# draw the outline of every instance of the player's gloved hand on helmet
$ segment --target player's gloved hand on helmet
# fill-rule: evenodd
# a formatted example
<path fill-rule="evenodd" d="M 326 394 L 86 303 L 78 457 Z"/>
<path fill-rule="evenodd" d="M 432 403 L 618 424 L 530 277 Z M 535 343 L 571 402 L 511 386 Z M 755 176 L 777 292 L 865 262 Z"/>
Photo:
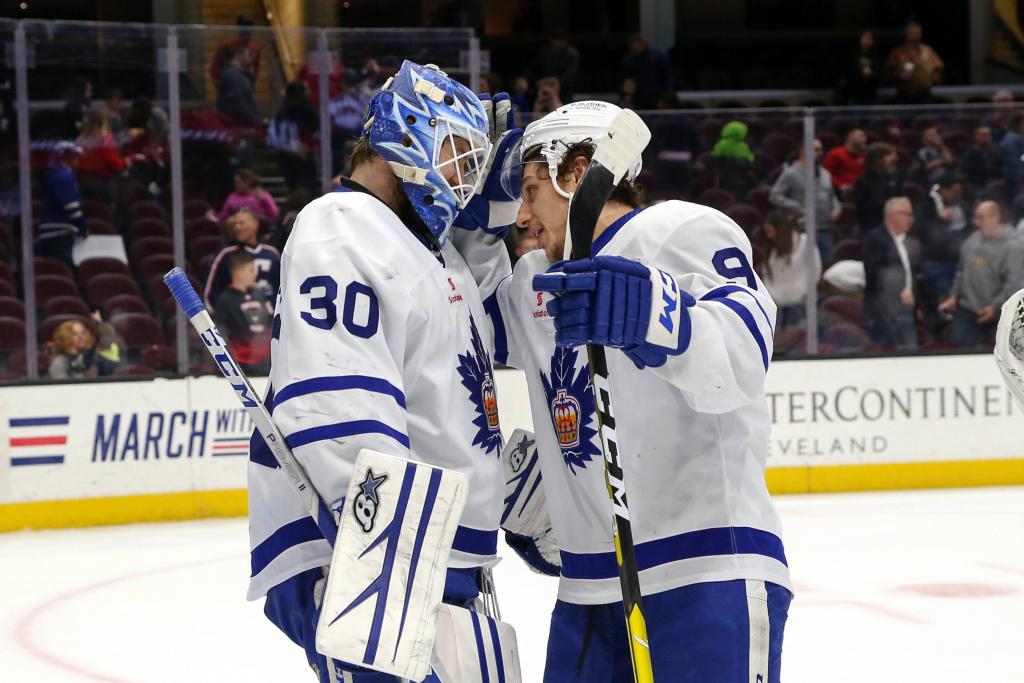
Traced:
<path fill-rule="evenodd" d="M 489 120 L 489 136 L 493 145 L 483 171 L 485 178 L 478 193 L 472 198 L 466 207 L 456 215 L 453 226 L 468 230 L 482 229 L 490 233 L 503 235 L 514 221 L 519 209 L 520 200 L 503 189 L 500 180 L 502 166 L 508 152 L 517 140 L 521 138 L 523 130 L 515 127 L 515 113 L 507 93 L 499 93 L 492 97 L 486 94 L 479 95 Z"/>
<path fill-rule="evenodd" d="M 691 334 L 691 324 L 688 309 L 696 304 L 694 297 L 680 288 L 672 276 L 656 268 L 650 268 L 637 261 L 618 256 L 599 256 L 594 258 L 559 262 L 533 279 L 533 290 L 553 293 L 558 296 L 547 304 L 547 311 L 554 321 L 557 346 L 568 347 L 592 344 L 621 349 L 639 368 L 663 366 L 669 355 L 680 355 L 687 349 Z"/>

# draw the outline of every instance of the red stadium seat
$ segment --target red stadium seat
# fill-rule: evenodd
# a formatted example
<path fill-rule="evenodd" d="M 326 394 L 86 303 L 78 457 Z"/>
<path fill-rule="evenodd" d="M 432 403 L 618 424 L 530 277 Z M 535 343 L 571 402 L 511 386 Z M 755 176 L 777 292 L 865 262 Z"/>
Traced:
<path fill-rule="evenodd" d="M 108 319 L 118 313 L 133 313 L 150 314 L 150 308 L 140 297 L 130 294 L 122 294 L 110 297 L 106 302 L 103 310 L 104 316 Z"/>
<path fill-rule="evenodd" d="M 767 213 L 772 207 L 769 199 L 771 187 L 767 185 L 762 184 L 755 187 L 748 192 L 746 198 L 746 203 L 753 206 L 763 213 Z"/>
<path fill-rule="evenodd" d="M 163 220 L 155 218 L 142 218 L 131 223 L 128 230 L 128 234 L 130 241 L 134 242 L 140 239 L 148 237 L 170 237 L 171 233 L 169 225 Z"/>
<path fill-rule="evenodd" d="M 73 297 L 69 296 L 57 296 L 48 300 L 43 307 L 44 316 L 47 317 L 61 315 L 73 315 L 83 317 L 87 317 L 91 316 L 91 310 L 81 298 L 77 296 Z"/>
<path fill-rule="evenodd" d="M 787 159 L 789 155 L 796 151 L 797 145 L 793 137 L 785 133 L 774 131 L 766 135 L 760 146 L 759 152 L 763 154 L 770 155 L 777 159 Z"/>
<path fill-rule="evenodd" d="M 86 221 L 87 231 L 90 235 L 117 235 L 119 234 L 115 226 L 109 221 L 101 219 L 89 219 Z"/>
<path fill-rule="evenodd" d="M 190 258 L 194 258 L 204 256 L 208 254 L 215 254 L 221 250 L 225 245 L 223 239 L 218 236 L 212 235 L 201 235 L 189 240 L 187 247 L 187 253 Z"/>
<path fill-rule="evenodd" d="M 753 165 L 755 176 L 759 181 L 769 176 L 779 165 L 778 160 L 772 155 L 764 153 L 758 153 L 755 156 Z"/>
<path fill-rule="evenodd" d="M 863 304 L 861 300 L 844 296 L 831 296 L 820 302 L 819 307 L 822 312 L 823 323 L 830 324 L 840 322 L 847 322 L 859 325 L 863 320 Z"/>
<path fill-rule="evenodd" d="M 16 293 L 15 288 L 13 283 L 9 281 L 4 279 L 0 279 L 0 296 L 9 296 L 13 297 Z"/>
<path fill-rule="evenodd" d="M 167 214 L 163 207 L 159 204 L 150 200 L 143 200 L 132 203 L 128 209 L 128 220 L 133 223 L 141 219 L 150 218 L 159 219 L 165 223 L 169 223 Z"/>
<path fill-rule="evenodd" d="M 853 238 L 848 238 L 842 240 L 836 244 L 832 256 L 832 261 L 853 260 L 862 260 L 861 247 L 861 243 L 859 239 Z"/>
<path fill-rule="evenodd" d="M 93 307 L 102 308 L 111 297 L 121 294 L 130 294 L 141 297 L 141 292 L 135 280 L 127 276 L 119 274 L 106 274 L 93 277 L 86 285 L 86 299 Z"/>
<path fill-rule="evenodd" d="M 746 204 L 734 204 L 728 208 L 725 212 L 734 222 L 742 228 L 748 236 L 754 229 L 761 226 L 763 222 L 763 214 L 756 208 Z"/>
<path fill-rule="evenodd" d="M 24 349 L 24 339 L 21 346 L 16 350 L 11 353 L 7 361 L 7 372 L 12 375 L 19 377 L 24 377 L 27 373 L 27 355 Z M 50 352 L 44 347 L 37 348 L 37 363 L 38 373 L 40 377 L 46 377 L 51 358 Z"/>
<path fill-rule="evenodd" d="M 47 275 L 55 275 L 73 279 L 73 275 L 67 264 L 62 261 L 56 259 L 44 257 L 34 257 L 34 268 L 36 276 Z"/>
<path fill-rule="evenodd" d="M 866 331 L 858 325 L 848 322 L 840 322 L 826 328 L 822 337 L 823 343 L 835 347 L 841 351 L 858 351 L 866 349 L 872 345 L 872 340 Z"/>
<path fill-rule="evenodd" d="M 114 372 L 114 376 L 129 376 L 150 377 L 155 375 L 155 371 L 151 368 L 141 365 L 123 365 L 116 368 Z"/>
<path fill-rule="evenodd" d="M 100 219 L 112 223 L 113 219 L 110 207 L 104 202 L 92 199 L 85 199 L 82 203 L 82 210 L 86 219 Z M 33 215 L 40 215 L 35 210 Z"/>
<path fill-rule="evenodd" d="M 136 271 L 140 281 L 148 283 L 156 276 L 162 277 L 175 265 L 173 256 L 168 254 L 153 254 L 144 258 L 141 263 L 137 264 Z"/>
<path fill-rule="evenodd" d="M 25 344 L 25 324 L 20 318 L 5 316 L 0 316 L 0 351 L 10 351 L 24 348 Z"/>
<path fill-rule="evenodd" d="M 806 351 L 806 331 L 804 327 L 791 326 L 787 327 L 781 327 L 776 330 L 773 343 L 774 355 L 782 355 L 800 353 Z"/>
<path fill-rule="evenodd" d="M 188 221 L 185 226 L 185 233 L 186 241 L 190 242 L 194 239 L 201 236 L 212 236 L 223 240 L 223 230 L 221 224 L 217 222 L 204 217 L 201 217 Z"/>
<path fill-rule="evenodd" d="M 177 352 L 174 347 L 163 345 L 151 345 L 142 349 L 140 358 L 142 365 L 158 370 L 171 371 L 177 370 Z"/>
<path fill-rule="evenodd" d="M 77 286 L 70 278 L 54 275 L 42 275 L 36 277 L 35 282 L 36 303 L 37 307 L 42 308 L 46 301 L 54 297 L 61 296 L 70 296 L 75 297 L 79 296 L 79 291 Z"/>
<path fill-rule="evenodd" d="M 9 317 L 18 318 L 24 320 L 25 316 L 25 307 L 21 300 L 12 296 L 0 296 L 0 317 Z"/>
<path fill-rule="evenodd" d="M 208 211 L 212 210 L 212 206 L 205 201 L 200 199 L 187 199 L 184 203 L 184 210 L 186 222 L 205 216 Z"/>
<path fill-rule="evenodd" d="M 12 234 L 10 226 L 6 223 L 0 220 L 0 246 L 6 247 L 9 251 L 13 246 Z"/>
<path fill-rule="evenodd" d="M 125 263 L 119 259 L 103 257 L 97 257 L 88 259 L 78 264 L 78 277 L 79 283 L 83 285 L 96 275 L 116 273 L 130 276 L 130 271 Z"/>
<path fill-rule="evenodd" d="M 0 261 L 0 280 L 4 280 L 13 284 L 14 280 L 13 274 L 6 261 Z"/>
<path fill-rule="evenodd" d="M 169 254 L 173 254 L 173 241 L 168 237 L 149 237 L 142 238 L 132 243 L 129 249 L 130 262 L 134 264 L 142 262 L 146 256 L 157 253 Z"/>
<path fill-rule="evenodd" d="M 147 346 L 163 344 L 163 334 L 157 322 L 150 315 L 135 313 L 119 313 L 111 318 L 110 322 L 125 341 L 127 348 L 139 350 Z"/>
<path fill-rule="evenodd" d="M 730 192 L 716 188 L 710 188 L 701 192 L 697 199 L 697 203 L 701 204 L 723 211 L 736 202 L 735 198 Z"/>

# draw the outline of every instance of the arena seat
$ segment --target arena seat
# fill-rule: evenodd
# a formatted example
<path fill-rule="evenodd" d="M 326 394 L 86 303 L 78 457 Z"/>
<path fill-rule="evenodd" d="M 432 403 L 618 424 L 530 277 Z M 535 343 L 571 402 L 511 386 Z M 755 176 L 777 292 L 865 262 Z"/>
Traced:
<path fill-rule="evenodd" d="M 135 280 L 127 276 L 115 273 L 94 276 L 86 285 L 86 299 L 93 307 L 102 308 L 106 301 L 112 297 L 121 294 L 130 294 L 141 297 L 141 292 Z"/>

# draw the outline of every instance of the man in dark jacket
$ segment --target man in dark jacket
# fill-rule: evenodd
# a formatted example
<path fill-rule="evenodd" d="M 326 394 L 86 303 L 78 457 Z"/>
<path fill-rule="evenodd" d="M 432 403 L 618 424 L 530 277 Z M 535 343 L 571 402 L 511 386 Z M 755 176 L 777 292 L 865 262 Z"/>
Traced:
<path fill-rule="evenodd" d="M 916 241 L 906 235 L 914 221 L 910 200 L 905 197 L 893 197 L 885 202 L 883 224 L 868 232 L 861 246 L 865 271 L 864 312 L 872 339 L 877 343 L 903 350 L 915 350 L 917 346 L 915 319 L 915 298 L 913 280 L 920 249 Z"/>
<path fill-rule="evenodd" d="M 629 37 L 628 53 L 623 60 L 623 78 L 632 80 L 637 84 L 633 109 L 650 110 L 657 108 L 660 98 L 672 90 L 672 71 L 671 66 L 665 54 L 650 47 L 640 34 L 634 34 Z"/>
<path fill-rule="evenodd" d="M 220 113 L 230 118 L 234 123 L 254 125 L 259 123 L 260 118 L 254 92 L 254 87 L 247 70 L 250 58 L 250 52 L 245 47 L 235 47 L 228 62 L 222 70 L 217 85 L 217 108 Z"/>
<path fill-rule="evenodd" d="M 916 234 L 922 244 L 922 259 L 920 270 L 926 290 L 926 300 L 921 302 L 924 312 L 934 311 L 939 303 L 950 291 L 955 274 L 961 246 L 971 232 L 962 203 L 963 181 L 957 176 L 946 174 L 930 188 L 929 194 L 918 205 L 916 215 Z"/>
<path fill-rule="evenodd" d="M 62 260 L 74 271 L 72 252 L 75 239 L 86 236 L 87 229 L 82 207 L 82 198 L 74 171 L 70 165 L 82 150 L 71 142 L 64 141 L 57 144 L 53 152 L 51 162 L 41 174 L 39 185 L 42 203 L 36 249 L 38 255 Z"/>

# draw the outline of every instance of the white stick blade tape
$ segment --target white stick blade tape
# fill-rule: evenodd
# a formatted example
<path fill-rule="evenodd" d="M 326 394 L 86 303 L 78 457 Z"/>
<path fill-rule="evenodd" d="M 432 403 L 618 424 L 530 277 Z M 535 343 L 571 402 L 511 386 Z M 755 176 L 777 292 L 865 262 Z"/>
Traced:
<path fill-rule="evenodd" d="M 442 598 L 449 553 L 467 496 L 466 476 L 459 473 L 364 449 L 356 459 L 350 484 L 341 508 L 341 518 L 316 637 L 316 649 L 327 657 L 419 682 L 429 674 L 438 609 Z"/>
<path fill-rule="evenodd" d="M 633 110 L 623 109 L 616 116 L 610 125 L 607 133 L 599 142 L 593 159 L 611 171 L 617 184 L 643 152 L 651 138 L 651 132 L 639 116 Z"/>

